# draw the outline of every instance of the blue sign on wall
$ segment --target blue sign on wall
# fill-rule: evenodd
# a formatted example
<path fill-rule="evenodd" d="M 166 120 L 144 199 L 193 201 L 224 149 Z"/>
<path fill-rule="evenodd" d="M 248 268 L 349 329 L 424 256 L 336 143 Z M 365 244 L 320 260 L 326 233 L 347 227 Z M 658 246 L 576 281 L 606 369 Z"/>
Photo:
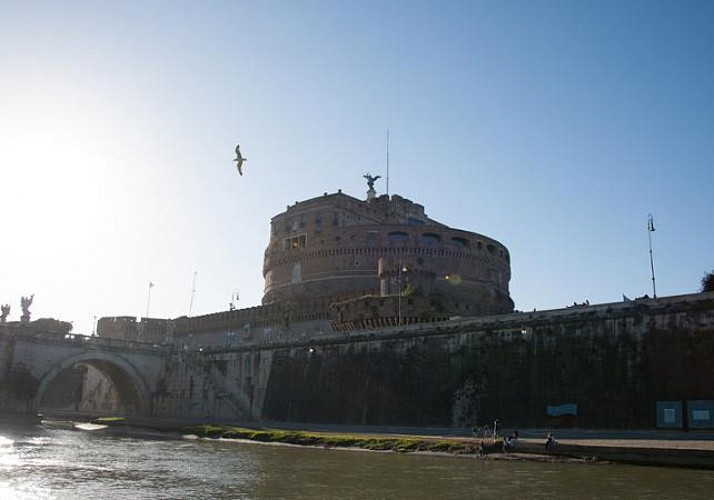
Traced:
<path fill-rule="evenodd" d="M 549 417 L 570 416 L 577 416 L 577 403 L 567 403 L 559 405 L 547 405 L 546 412 Z"/>
<path fill-rule="evenodd" d="M 714 400 L 687 400 L 688 425 L 690 429 L 714 429 Z"/>
<path fill-rule="evenodd" d="M 660 428 L 683 429 L 683 406 L 682 401 L 657 401 L 656 405 L 657 417 L 657 427 Z"/>

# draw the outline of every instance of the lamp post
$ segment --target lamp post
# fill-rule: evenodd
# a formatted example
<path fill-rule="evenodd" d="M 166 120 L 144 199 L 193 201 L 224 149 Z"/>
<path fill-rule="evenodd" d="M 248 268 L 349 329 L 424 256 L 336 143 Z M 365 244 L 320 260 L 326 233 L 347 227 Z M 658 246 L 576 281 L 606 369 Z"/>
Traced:
<path fill-rule="evenodd" d="M 653 261 L 652 238 L 652 233 L 655 229 L 651 212 L 648 216 L 648 223 L 647 227 L 648 233 L 649 251 L 649 255 L 651 271 L 651 277 L 653 289 L 653 298 L 657 298 L 656 289 L 655 278 L 655 274 Z"/>
<path fill-rule="evenodd" d="M 402 325 L 402 311 L 401 307 L 402 291 L 402 273 L 406 273 L 408 269 L 404 266 L 400 266 L 398 272 L 398 288 L 399 286 L 398 295 L 398 325 Z"/>
<path fill-rule="evenodd" d="M 538 356 L 537 351 L 537 337 L 535 327 L 531 325 L 523 325 L 521 328 L 521 334 L 524 340 L 531 343 L 532 355 L 530 358 L 530 400 L 531 412 L 534 418 L 533 425 L 539 425 L 540 413 L 542 410 L 539 388 Z"/>

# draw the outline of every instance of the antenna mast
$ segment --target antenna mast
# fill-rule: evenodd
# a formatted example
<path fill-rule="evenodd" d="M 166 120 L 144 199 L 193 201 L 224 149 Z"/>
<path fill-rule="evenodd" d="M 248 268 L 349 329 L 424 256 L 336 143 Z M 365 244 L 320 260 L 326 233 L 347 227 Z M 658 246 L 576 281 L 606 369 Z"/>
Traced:
<path fill-rule="evenodd" d="M 389 129 L 387 129 L 386 136 L 386 193 L 388 197 L 389 195 Z"/>

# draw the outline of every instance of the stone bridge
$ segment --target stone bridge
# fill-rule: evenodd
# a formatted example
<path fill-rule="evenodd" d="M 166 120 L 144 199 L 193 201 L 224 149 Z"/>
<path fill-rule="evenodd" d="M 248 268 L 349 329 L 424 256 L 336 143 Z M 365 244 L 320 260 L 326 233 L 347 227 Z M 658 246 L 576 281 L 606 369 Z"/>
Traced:
<path fill-rule="evenodd" d="M 6 327 L 0 330 L 0 414 L 7 416 L 33 415 L 42 410 L 42 403 L 48 393 L 58 388 L 51 385 L 60 375 L 80 364 L 93 367 L 110 380 L 114 386 L 124 412 L 129 415 L 148 416 L 152 414 L 152 397 L 159 383 L 163 359 L 170 354 L 171 347 L 135 342 L 127 342 L 93 337 L 35 332 L 32 328 L 20 326 L 12 328 Z"/>

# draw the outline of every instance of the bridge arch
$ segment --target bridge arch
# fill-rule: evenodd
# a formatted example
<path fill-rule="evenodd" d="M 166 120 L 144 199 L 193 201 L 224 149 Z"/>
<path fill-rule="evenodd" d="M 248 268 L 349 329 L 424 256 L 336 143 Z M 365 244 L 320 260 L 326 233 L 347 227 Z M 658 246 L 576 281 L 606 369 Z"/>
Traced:
<path fill-rule="evenodd" d="M 135 415 L 142 415 L 150 412 L 150 391 L 148 383 L 137 368 L 129 361 L 118 354 L 104 351 L 93 350 L 76 354 L 67 358 L 43 374 L 40 378 L 37 392 L 34 401 L 34 408 L 39 408 L 47 390 L 52 382 L 60 373 L 79 364 L 84 364 L 94 367 L 110 379 L 115 386 L 120 398 L 128 413 Z"/>

